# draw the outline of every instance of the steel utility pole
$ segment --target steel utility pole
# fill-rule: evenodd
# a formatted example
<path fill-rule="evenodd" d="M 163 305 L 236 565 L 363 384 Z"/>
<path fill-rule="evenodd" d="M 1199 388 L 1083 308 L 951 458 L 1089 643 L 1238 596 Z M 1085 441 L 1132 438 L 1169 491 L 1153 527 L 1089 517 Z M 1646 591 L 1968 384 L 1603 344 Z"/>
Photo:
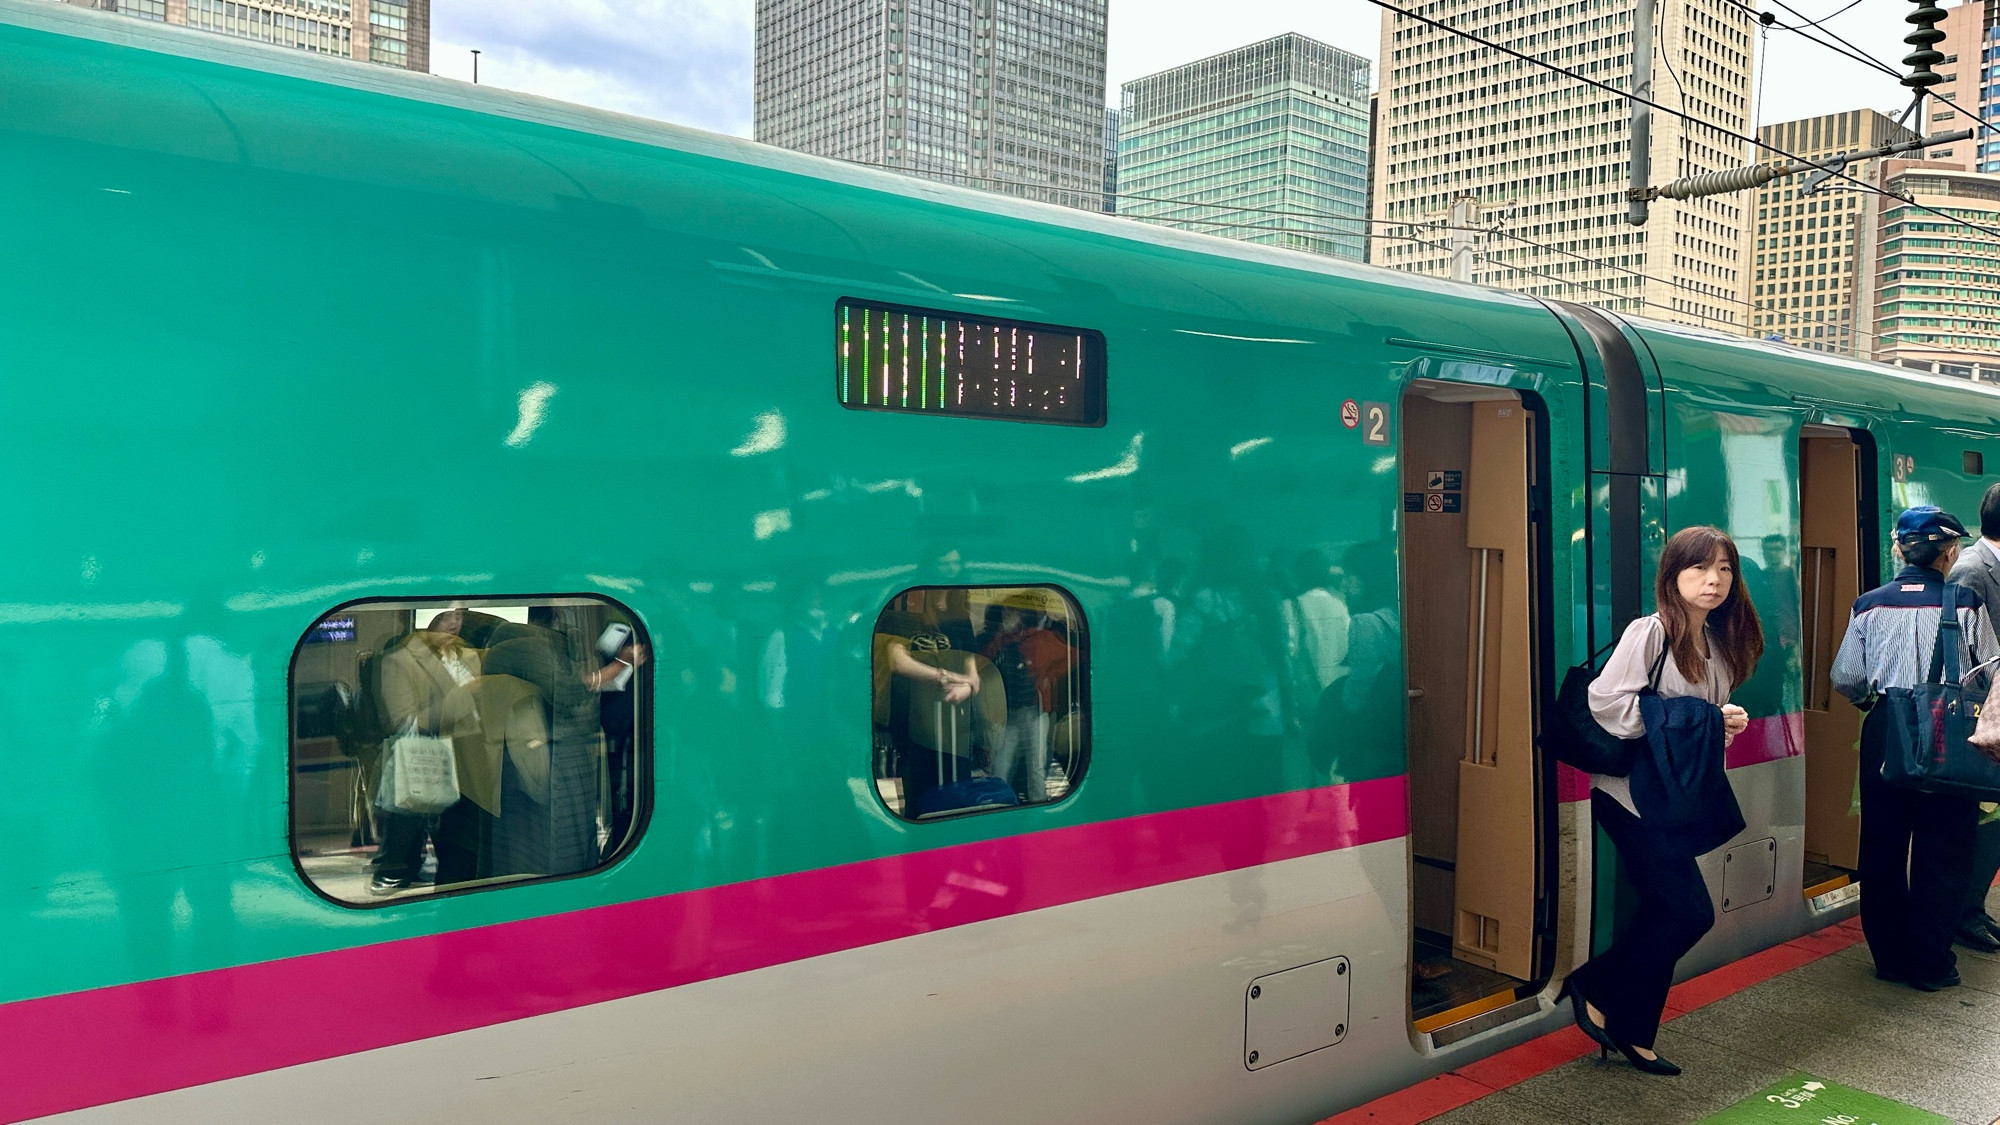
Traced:
<path fill-rule="evenodd" d="M 1451 228 L 1447 244 L 1451 252 L 1451 276 L 1453 280 L 1471 283 L 1474 252 L 1471 228 L 1476 219 L 1475 200 L 1471 195 L 1461 195 L 1452 201 L 1449 220 Z"/>
<path fill-rule="evenodd" d="M 472 78 L 473 84 L 478 84 L 479 80 L 478 73 L 480 49 L 471 49 L 472 61 Z"/>
<path fill-rule="evenodd" d="M 1649 218 L 1650 164 L 1650 106 L 1646 103 L 1652 99 L 1652 61 L 1654 6 L 1653 0 L 1636 0 L 1633 33 L 1633 68 L 1631 80 L 1635 97 L 1629 100 L 1631 117 L 1629 132 L 1630 150 L 1630 191 L 1627 221 L 1629 225 L 1643 226 Z"/>

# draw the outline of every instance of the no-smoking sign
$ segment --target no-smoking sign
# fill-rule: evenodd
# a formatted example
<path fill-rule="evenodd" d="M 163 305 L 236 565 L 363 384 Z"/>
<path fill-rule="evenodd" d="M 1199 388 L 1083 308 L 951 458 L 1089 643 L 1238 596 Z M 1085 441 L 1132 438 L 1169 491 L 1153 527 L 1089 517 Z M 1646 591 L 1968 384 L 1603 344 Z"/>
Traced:
<path fill-rule="evenodd" d="M 1360 408 L 1357 400 L 1349 399 L 1343 402 L 1340 413 L 1342 424 L 1349 429 L 1354 429 L 1358 427 L 1360 420 Z"/>

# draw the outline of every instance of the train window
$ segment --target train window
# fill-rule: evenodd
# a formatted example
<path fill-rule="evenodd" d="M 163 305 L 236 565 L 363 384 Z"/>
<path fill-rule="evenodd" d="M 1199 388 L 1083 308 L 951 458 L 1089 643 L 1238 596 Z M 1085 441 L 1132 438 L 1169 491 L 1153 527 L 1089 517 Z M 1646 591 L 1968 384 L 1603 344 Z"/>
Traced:
<path fill-rule="evenodd" d="M 1962 466 L 1965 474 L 1973 476 L 1983 475 L 1983 453 L 1976 451 L 1962 451 Z"/>
<path fill-rule="evenodd" d="M 1060 801 L 1080 783 L 1087 765 L 1089 744 L 1084 621 L 1075 601 L 1055 586 L 921 587 L 898 594 L 877 618 L 873 649 L 874 776 L 881 799 L 897 815 L 910 820 L 931 820 L 978 811 Z"/>
<path fill-rule="evenodd" d="M 322 895 L 356 905 L 586 871 L 604 865 L 629 847 L 642 814 L 650 756 L 646 710 L 650 684 L 647 642 L 633 614 L 601 598 L 370 601 L 342 607 L 314 623 L 295 649 L 290 694 L 293 852 L 301 873 Z"/>
<path fill-rule="evenodd" d="M 1105 423 L 1105 347 L 1103 334 L 1091 330 L 971 316 L 950 312 L 841 299 L 835 307 L 836 395 L 848 409 L 1003 419 L 1098 427 Z"/>

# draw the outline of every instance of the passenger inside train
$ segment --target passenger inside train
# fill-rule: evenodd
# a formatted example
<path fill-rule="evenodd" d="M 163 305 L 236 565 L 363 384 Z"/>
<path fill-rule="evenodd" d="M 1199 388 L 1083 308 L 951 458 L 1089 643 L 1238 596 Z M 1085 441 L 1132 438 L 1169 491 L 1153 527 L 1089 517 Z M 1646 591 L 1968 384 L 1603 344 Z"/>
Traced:
<path fill-rule="evenodd" d="M 631 832 L 644 725 L 638 721 L 648 654 L 628 613 L 596 599 L 553 599 L 531 604 L 368 603 L 336 611 L 317 622 L 299 647 L 294 670 L 294 837 L 299 865 L 312 885 L 335 900 L 359 904 L 504 880 L 571 874 L 599 866 L 616 854 Z"/>
<path fill-rule="evenodd" d="M 874 631 L 874 706 L 876 782 L 884 803 L 900 817 L 923 820 L 980 810 L 1061 800 L 1075 786 L 1084 767 L 1085 711 L 1078 654 L 1080 614 L 1066 596 L 1051 587 L 993 587 L 931 586 L 900 593 L 879 616 Z"/>

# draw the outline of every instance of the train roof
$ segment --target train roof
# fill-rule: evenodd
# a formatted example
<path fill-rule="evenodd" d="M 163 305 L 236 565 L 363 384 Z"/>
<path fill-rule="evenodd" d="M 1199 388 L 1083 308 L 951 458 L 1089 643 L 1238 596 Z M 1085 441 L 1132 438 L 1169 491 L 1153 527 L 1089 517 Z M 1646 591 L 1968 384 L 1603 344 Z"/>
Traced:
<path fill-rule="evenodd" d="M 1522 294 L 1422 276 L 1305 252 L 1255 244 L 915 177 L 907 174 L 789 150 L 744 138 L 439 76 L 323 55 L 186 27 L 159 24 L 43 0 L 0 0 L 0 22 L 126 47 L 384 95 L 651 146 L 1045 225 L 1065 227 L 1126 240 L 1322 274 L 1429 295 L 1445 294 L 1537 312 L 1544 306 Z"/>
<path fill-rule="evenodd" d="M 1336 280 L 1417 300 L 1464 302 L 1547 324 L 1546 306 L 1537 297 L 1171 228 L 944 183 L 775 147 L 732 136 L 452 79 L 38 0 L 0 0 L 0 24 L 333 86 L 635 144 L 1028 223 Z M 1831 386 L 1849 401 L 1883 411 L 1962 416 L 1969 402 L 2000 414 L 2000 388 L 1686 325 L 1619 313 L 1642 337 L 1663 350 L 1711 358 L 1693 365 L 1696 381 L 1709 361 L 1727 365 L 1726 378 L 1761 375 L 1781 398 L 1790 384 L 1796 400 Z"/>

